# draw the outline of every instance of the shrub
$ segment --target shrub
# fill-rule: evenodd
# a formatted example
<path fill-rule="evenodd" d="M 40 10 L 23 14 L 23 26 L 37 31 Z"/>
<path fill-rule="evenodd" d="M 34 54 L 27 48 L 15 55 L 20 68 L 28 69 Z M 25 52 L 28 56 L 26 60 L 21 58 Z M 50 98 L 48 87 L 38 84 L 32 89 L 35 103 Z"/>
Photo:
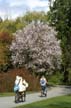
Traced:
<path fill-rule="evenodd" d="M 21 75 L 22 77 L 26 79 L 26 80 L 29 84 L 28 90 L 31 91 L 36 91 L 40 89 L 39 84 L 39 78 L 34 75 L 30 74 L 26 69 L 22 68 L 18 69 L 14 69 L 10 70 L 6 73 L 0 73 L 0 92 L 13 92 L 14 83 L 16 75 Z"/>

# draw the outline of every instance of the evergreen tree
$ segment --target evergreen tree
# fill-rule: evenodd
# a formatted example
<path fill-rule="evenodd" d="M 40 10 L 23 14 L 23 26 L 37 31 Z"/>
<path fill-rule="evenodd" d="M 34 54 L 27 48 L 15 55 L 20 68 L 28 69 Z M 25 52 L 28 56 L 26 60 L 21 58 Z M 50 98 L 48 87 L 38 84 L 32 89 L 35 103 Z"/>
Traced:
<path fill-rule="evenodd" d="M 62 64 L 64 71 L 64 81 L 68 81 L 68 75 L 69 71 L 67 70 L 70 70 L 71 66 L 71 0 L 55 0 L 52 7 L 50 7 L 50 21 L 53 26 L 55 26 L 58 31 L 58 35 L 57 36 L 60 40 L 61 38 L 61 46 L 63 54 L 62 57 L 63 61 Z"/>

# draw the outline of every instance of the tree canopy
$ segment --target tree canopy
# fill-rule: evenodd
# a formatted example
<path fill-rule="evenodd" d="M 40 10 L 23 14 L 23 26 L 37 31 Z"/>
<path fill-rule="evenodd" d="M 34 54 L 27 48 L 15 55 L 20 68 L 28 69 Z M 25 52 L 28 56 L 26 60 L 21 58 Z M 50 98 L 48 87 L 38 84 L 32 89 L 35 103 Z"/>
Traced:
<path fill-rule="evenodd" d="M 71 68 L 71 0 L 55 0 L 53 5 L 50 9 L 50 21 L 53 26 L 55 26 L 58 32 L 57 38 L 58 37 L 60 40 L 61 38 L 61 42 L 62 54 L 62 66 L 64 73 L 64 75 L 65 73 L 67 78 L 68 74 L 68 73 Z"/>
<path fill-rule="evenodd" d="M 57 32 L 55 31 L 53 27 L 51 27 L 47 24 L 42 23 L 44 22 L 39 22 L 39 21 L 37 22 L 33 22 L 31 23 L 21 30 L 18 30 L 14 35 L 15 37 L 10 48 L 10 49 L 12 52 L 12 56 L 11 56 L 13 64 L 14 65 L 23 66 L 21 65 L 26 66 L 26 68 L 34 70 L 36 72 L 42 72 L 42 71 L 44 72 L 50 69 L 60 68 L 61 60 L 61 54 L 60 41 L 57 40 L 56 36 Z"/>

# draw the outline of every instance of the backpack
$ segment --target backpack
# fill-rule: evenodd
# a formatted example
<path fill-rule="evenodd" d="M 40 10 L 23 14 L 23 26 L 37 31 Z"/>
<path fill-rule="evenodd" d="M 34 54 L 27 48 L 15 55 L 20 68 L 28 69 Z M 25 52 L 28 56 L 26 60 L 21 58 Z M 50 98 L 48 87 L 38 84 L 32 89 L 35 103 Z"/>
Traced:
<path fill-rule="evenodd" d="M 17 92 L 19 89 L 19 85 L 15 85 L 14 88 L 14 92 Z"/>

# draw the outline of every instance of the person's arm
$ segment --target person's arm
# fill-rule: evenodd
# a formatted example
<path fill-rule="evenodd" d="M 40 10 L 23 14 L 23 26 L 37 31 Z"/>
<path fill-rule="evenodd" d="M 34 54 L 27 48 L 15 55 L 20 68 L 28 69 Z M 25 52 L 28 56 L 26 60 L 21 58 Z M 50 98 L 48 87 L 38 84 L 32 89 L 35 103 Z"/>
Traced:
<path fill-rule="evenodd" d="M 23 82 L 22 82 L 25 87 L 28 87 L 28 84 L 24 79 Z"/>
<path fill-rule="evenodd" d="M 48 83 L 48 82 L 46 78 L 45 79 L 47 85 Z"/>

